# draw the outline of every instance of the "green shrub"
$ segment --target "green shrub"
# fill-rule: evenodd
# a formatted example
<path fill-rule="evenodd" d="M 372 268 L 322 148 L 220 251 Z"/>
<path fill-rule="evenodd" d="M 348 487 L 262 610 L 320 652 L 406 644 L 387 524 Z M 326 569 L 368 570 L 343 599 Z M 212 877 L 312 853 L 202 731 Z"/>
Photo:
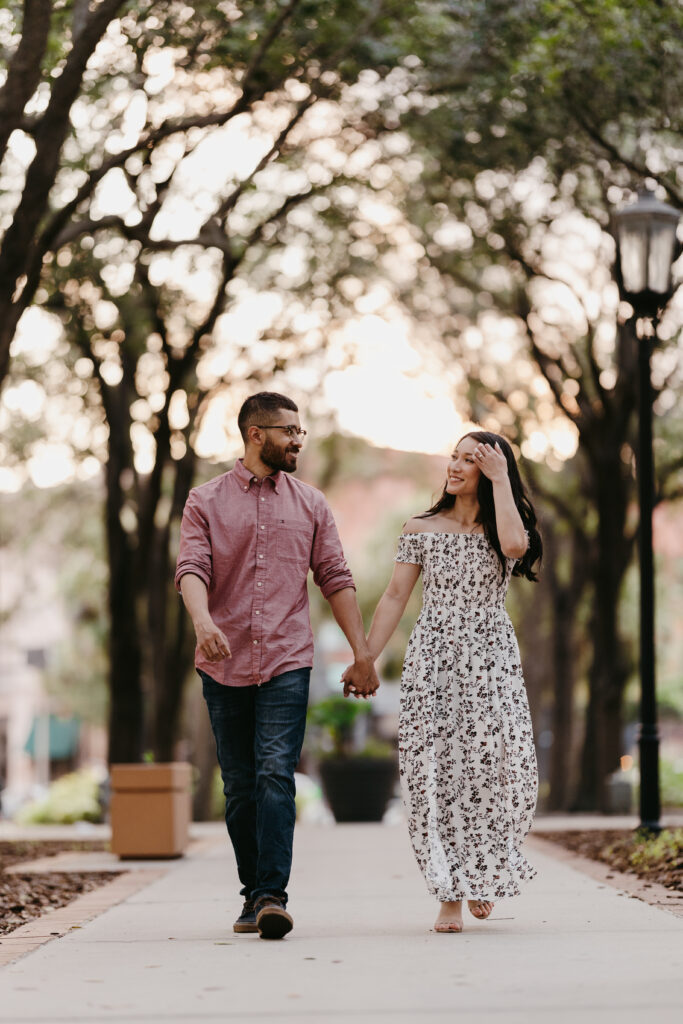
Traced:
<path fill-rule="evenodd" d="M 635 838 L 636 846 L 629 858 L 632 867 L 642 872 L 652 866 L 657 867 L 664 863 L 677 865 L 683 855 L 683 828 L 674 830 L 663 830 L 658 836 L 641 836 Z"/>
<path fill-rule="evenodd" d="M 660 764 L 661 799 L 663 807 L 683 807 L 683 763 L 679 760 L 674 763 L 662 757 Z"/>
<path fill-rule="evenodd" d="M 101 822 L 102 818 L 102 810 L 99 800 L 99 786 L 97 777 L 87 769 L 62 776 L 50 785 L 46 795 L 23 806 L 14 817 L 19 824 L 70 824 L 77 821 Z"/>
<path fill-rule="evenodd" d="M 351 698 L 345 698 L 340 695 L 334 695 L 320 701 L 309 708 L 307 716 L 309 723 L 323 730 L 331 740 L 332 746 L 332 752 L 334 756 L 347 756 L 353 754 L 353 727 L 357 716 L 371 712 L 371 707 L 367 702 Z"/>

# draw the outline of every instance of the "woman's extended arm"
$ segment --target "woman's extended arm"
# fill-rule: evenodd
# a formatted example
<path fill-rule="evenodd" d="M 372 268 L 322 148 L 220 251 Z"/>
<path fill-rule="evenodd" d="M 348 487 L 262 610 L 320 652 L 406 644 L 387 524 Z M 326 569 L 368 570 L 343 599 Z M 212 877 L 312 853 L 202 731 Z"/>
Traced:
<path fill-rule="evenodd" d="M 410 595 L 421 571 L 421 566 L 416 563 L 395 563 L 391 579 L 376 608 L 367 642 L 373 663 L 381 653 L 398 625 Z M 351 666 L 342 675 L 345 696 L 355 692 L 348 676 Z"/>
<path fill-rule="evenodd" d="M 392 577 L 376 608 L 368 638 L 368 645 L 372 658 L 376 661 L 396 629 L 421 570 L 420 565 L 410 563 L 398 562 L 394 566 Z"/>

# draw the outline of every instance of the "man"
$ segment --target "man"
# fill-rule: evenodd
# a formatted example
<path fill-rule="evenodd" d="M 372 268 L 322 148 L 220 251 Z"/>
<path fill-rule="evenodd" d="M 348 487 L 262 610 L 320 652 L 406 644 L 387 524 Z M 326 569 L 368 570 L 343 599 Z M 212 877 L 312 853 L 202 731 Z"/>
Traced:
<path fill-rule="evenodd" d="M 294 925 L 286 908 L 295 816 L 294 774 L 303 742 L 313 650 L 306 583 L 309 567 L 355 655 L 344 688 L 345 695 L 372 696 L 379 684 L 367 646 L 353 580 L 346 564 L 334 520 L 323 493 L 292 478 L 306 431 L 301 428 L 296 404 L 278 393 L 262 392 L 246 399 L 237 418 L 246 453 L 232 470 L 191 491 L 183 515 L 176 581 L 196 630 L 196 664 L 210 716 L 226 797 L 226 823 L 236 856 L 244 907 L 233 928 L 238 932 L 257 932 L 265 939 L 282 938 Z"/>

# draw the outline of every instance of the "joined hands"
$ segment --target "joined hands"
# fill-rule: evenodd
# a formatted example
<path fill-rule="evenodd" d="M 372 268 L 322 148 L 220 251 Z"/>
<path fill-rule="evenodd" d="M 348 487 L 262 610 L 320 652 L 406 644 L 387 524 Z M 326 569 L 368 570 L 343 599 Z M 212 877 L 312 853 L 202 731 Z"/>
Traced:
<path fill-rule="evenodd" d="M 341 680 L 344 685 L 343 694 L 346 698 L 351 695 L 357 698 L 367 699 L 375 694 L 380 685 L 372 660 L 369 656 L 365 658 L 358 658 L 342 674 Z"/>

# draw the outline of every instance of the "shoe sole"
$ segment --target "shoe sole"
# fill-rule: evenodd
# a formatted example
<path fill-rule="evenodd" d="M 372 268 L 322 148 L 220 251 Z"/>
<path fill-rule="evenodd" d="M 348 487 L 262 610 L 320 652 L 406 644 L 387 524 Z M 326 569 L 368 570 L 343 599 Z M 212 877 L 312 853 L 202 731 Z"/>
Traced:
<path fill-rule="evenodd" d="M 256 922 L 258 931 L 261 938 L 266 939 L 281 939 L 293 929 L 293 921 L 291 917 L 284 909 L 272 907 L 270 908 L 265 908 L 258 914 Z"/>
<path fill-rule="evenodd" d="M 234 923 L 233 926 L 233 932 L 242 934 L 246 933 L 254 933 L 258 932 L 258 926 L 254 923 Z"/>

